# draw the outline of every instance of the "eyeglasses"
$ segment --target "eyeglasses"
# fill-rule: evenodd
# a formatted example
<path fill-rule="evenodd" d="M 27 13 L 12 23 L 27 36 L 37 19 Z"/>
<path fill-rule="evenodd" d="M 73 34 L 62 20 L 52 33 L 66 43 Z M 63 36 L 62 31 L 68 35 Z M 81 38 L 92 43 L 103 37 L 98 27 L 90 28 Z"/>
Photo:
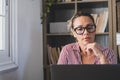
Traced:
<path fill-rule="evenodd" d="M 92 25 L 90 24 L 85 27 L 82 27 L 80 26 L 74 29 L 75 32 L 79 35 L 83 34 L 86 28 L 87 32 L 92 33 L 96 31 L 96 27 L 93 23 Z"/>

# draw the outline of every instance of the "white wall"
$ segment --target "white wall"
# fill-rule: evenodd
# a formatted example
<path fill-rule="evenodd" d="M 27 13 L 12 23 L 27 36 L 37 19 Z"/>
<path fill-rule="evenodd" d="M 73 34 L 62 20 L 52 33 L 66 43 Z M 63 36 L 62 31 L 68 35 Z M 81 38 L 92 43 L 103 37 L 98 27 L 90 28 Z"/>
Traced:
<path fill-rule="evenodd" d="M 18 69 L 12 70 L 8 72 L 0 73 L 0 80 L 43 80 L 43 58 L 42 51 L 43 53 L 42 40 L 42 24 L 41 26 L 40 22 L 41 24 L 40 17 L 42 6 L 42 0 L 18 0 L 18 62 Z"/>

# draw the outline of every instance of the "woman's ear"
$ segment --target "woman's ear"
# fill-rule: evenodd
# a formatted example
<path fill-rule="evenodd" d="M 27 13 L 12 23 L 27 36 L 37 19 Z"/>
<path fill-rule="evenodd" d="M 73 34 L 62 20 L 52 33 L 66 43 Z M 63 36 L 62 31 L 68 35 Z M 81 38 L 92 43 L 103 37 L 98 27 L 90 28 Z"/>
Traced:
<path fill-rule="evenodd" d="M 76 32 L 72 29 L 71 30 L 72 35 L 76 38 L 77 36 Z"/>
<path fill-rule="evenodd" d="M 77 34 L 75 32 L 72 28 L 73 25 L 72 18 L 66 22 L 68 22 L 67 28 L 68 26 L 68 30 L 69 30 L 71 35 L 76 38 Z"/>

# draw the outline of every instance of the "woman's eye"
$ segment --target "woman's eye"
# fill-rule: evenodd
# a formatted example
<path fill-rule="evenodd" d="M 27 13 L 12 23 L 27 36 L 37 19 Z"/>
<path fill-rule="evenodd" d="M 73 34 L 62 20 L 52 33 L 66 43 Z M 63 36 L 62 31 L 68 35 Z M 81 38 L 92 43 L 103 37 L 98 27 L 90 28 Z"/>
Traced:
<path fill-rule="evenodd" d="M 83 28 L 77 28 L 77 30 L 83 30 Z"/>
<path fill-rule="evenodd" d="M 93 28 L 92 24 L 91 26 L 88 26 L 87 29 L 93 29 Z"/>

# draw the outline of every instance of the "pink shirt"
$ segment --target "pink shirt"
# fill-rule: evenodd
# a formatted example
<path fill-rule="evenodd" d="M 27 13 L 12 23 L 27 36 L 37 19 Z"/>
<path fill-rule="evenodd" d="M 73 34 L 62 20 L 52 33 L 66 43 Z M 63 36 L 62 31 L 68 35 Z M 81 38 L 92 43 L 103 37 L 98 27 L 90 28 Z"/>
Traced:
<path fill-rule="evenodd" d="M 56 64 L 82 64 L 82 62 L 80 52 L 79 45 L 76 41 L 76 43 L 73 43 L 66 45 L 63 47 L 59 57 L 58 63 Z M 105 47 L 99 46 L 101 50 L 111 65 L 112 64 L 117 64 L 117 57 L 115 53 L 114 54 L 113 50 Z M 100 64 L 99 58 L 97 57 L 95 57 L 94 64 Z"/>

